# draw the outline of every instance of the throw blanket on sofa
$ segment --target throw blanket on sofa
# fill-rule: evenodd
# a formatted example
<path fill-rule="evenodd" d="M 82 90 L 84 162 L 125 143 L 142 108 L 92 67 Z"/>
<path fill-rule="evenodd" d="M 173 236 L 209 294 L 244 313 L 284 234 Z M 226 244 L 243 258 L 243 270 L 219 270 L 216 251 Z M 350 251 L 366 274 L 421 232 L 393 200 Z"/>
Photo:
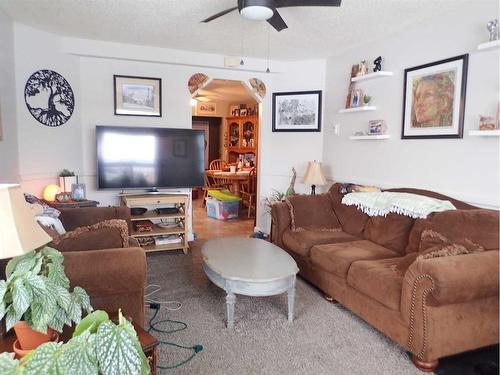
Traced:
<path fill-rule="evenodd" d="M 342 200 L 343 204 L 356 206 L 365 213 L 370 216 L 385 216 L 389 213 L 395 213 L 415 218 L 426 218 L 432 212 L 437 212 L 456 209 L 451 202 L 420 195 L 408 193 L 388 192 L 354 192 L 345 195 Z"/>

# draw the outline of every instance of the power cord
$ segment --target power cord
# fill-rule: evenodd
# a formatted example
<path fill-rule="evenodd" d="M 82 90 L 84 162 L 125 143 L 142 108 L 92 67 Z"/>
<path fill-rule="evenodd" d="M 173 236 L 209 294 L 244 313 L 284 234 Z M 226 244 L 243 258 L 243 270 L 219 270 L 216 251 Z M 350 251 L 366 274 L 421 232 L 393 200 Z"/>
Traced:
<path fill-rule="evenodd" d="M 186 323 L 169 319 L 165 319 L 154 322 L 161 307 L 161 303 L 150 303 L 149 307 L 155 310 L 155 311 L 152 317 L 149 321 L 149 327 L 148 332 L 153 331 L 160 333 L 169 334 L 182 331 L 188 328 Z M 177 364 L 173 365 L 157 365 L 157 368 L 162 369 L 173 369 L 182 366 L 187 363 L 193 359 L 195 355 L 203 350 L 203 346 L 201 344 L 197 344 L 193 346 L 186 346 L 167 341 L 158 340 L 160 345 L 165 345 L 172 346 L 177 348 L 189 350 L 193 350 L 193 353 L 185 360 Z M 182 326 L 180 328 L 169 330 L 158 328 L 155 326 L 166 322 L 179 324 Z"/>
<path fill-rule="evenodd" d="M 182 308 L 182 303 L 177 301 L 164 301 L 158 300 L 151 298 L 151 297 L 162 289 L 160 285 L 154 284 L 150 284 L 146 286 L 145 290 L 146 292 L 149 288 L 154 287 L 155 289 L 147 293 L 146 293 L 144 297 L 145 305 L 150 307 L 151 308 L 155 308 L 150 306 L 152 305 L 150 304 L 157 304 L 160 306 L 164 306 L 167 310 L 172 311 L 176 311 Z M 167 305 L 174 305 L 177 307 L 170 307 Z"/>

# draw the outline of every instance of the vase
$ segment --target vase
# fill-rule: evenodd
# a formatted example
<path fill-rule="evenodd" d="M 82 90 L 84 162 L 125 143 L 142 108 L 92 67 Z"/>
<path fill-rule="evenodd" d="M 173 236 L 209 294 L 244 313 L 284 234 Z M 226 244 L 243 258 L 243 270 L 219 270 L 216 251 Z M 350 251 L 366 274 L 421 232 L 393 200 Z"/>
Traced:
<path fill-rule="evenodd" d="M 42 344 L 51 341 L 58 341 L 59 336 L 52 328 L 48 328 L 45 334 L 34 330 L 24 321 L 20 321 L 13 326 L 15 332 L 19 343 L 19 348 L 22 350 L 26 350 L 30 351 L 36 348 Z"/>

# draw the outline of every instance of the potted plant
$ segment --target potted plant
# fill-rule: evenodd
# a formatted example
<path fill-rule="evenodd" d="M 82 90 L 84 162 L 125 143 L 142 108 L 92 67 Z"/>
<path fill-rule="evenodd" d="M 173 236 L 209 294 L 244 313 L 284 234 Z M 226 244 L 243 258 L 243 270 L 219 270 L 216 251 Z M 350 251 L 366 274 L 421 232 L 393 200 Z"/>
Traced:
<path fill-rule="evenodd" d="M 65 343 L 57 343 L 51 342 L 41 345 L 19 361 L 14 359 L 12 354 L 6 353 L 0 354 L 0 367 L 5 375 L 30 374 L 70 374 L 93 375 L 97 374 L 108 375 L 120 374 L 141 375 L 149 374 L 150 370 L 149 363 L 142 349 L 133 325 L 123 317 L 120 310 L 117 324 L 111 321 L 106 312 L 97 310 L 86 317 L 77 325 L 71 339 Z"/>
<path fill-rule="evenodd" d="M 59 251 L 49 247 L 45 247 L 38 251 L 33 251 L 10 260 L 6 267 L 6 280 L 0 280 L 0 320 L 4 317 L 7 331 L 14 327 L 21 350 L 32 350 L 44 342 L 54 339 L 54 331 L 61 332 L 64 326 L 80 322 L 83 308 L 88 312 L 92 311 L 89 298 L 85 290 L 79 287 L 75 287 L 72 292 L 69 291 L 70 283 L 64 271 L 63 256 Z"/>
<path fill-rule="evenodd" d="M 370 102 L 372 98 L 370 95 L 364 95 L 363 98 L 363 102 L 365 106 L 369 105 Z"/>
<path fill-rule="evenodd" d="M 67 193 L 72 191 L 72 185 L 78 183 L 77 178 L 74 172 L 67 169 L 64 169 L 60 172 L 59 177 L 59 185 L 62 192 Z"/>

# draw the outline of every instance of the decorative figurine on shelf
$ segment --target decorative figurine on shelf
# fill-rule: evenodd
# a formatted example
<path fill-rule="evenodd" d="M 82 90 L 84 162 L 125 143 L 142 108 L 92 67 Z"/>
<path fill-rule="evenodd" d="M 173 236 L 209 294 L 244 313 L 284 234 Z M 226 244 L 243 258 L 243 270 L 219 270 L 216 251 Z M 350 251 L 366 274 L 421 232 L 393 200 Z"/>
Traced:
<path fill-rule="evenodd" d="M 498 19 L 496 19 L 489 21 L 487 24 L 487 28 L 490 34 L 489 37 L 489 41 L 494 41 L 498 39 Z"/>
<path fill-rule="evenodd" d="M 297 175 L 296 171 L 294 167 L 292 167 L 292 173 L 293 173 L 291 181 L 288 189 L 286 190 L 285 197 L 289 197 L 296 194 L 295 193 L 294 186 L 295 186 L 296 176 Z"/>
<path fill-rule="evenodd" d="M 375 65 L 373 70 L 374 72 L 378 72 L 382 70 L 381 64 L 382 62 L 382 57 L 380 56 L 373 61 L 374 65 Z"/>
<path fill-rule="evenodd" d="M 496 130 L 497 126 L 496 128 L 495 120 L 494 118 L 490 116 L 486 116 L 480 115 L 479 128 L 481 130 Z"/>
<path fill-rule="evenodd" d="M 362 60 L 359 65 L 359 70 L 358 68 L 357 76 L 362 76 L 367 74 L 368 72 L 368 66 L 366 60 Z"/>

